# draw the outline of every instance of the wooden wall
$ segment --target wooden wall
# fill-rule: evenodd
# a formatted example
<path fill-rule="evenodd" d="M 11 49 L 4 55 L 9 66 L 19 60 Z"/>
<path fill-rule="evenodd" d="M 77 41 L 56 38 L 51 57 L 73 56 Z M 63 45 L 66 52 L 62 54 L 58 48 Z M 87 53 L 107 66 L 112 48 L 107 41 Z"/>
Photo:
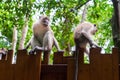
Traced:
<path fill-rule="evenodd" d="M 11 50 L 9 50 L 7 55 L 3 55 L 2 58 L 2 60 L 0 60 L 0 80 L 74 80 L 75 61 L 75 60 L 74 56 L 63 56 L 64 54 L 64 52 L 56 52 L 54 53 L 53 64 L 51 65 L 48 64 L 49 60 L 48 62 L 49 53 L 47 53 L 46 51 L 45 56 L 42 61 L 41 58 L 42 51 L 37 51 L 37 54 L 33 55 L 32 54 L 28 55 L 28 52 L 25 50 L 19 50 L 17 53 L 17 59 L 15 64 L 12 64 L 13 55 L 13 51 Z M 78 74 L 78 80 L 119 80 L 119 72 L 118 55 L 118 49 L 114 47 L 111 54 L 102 54 L 100 53 L 101 49 L 99 48 L 92 48 L 90 49 L 89 64 L 85 64 L 84 61 L 84 56 L 83 51 L 84 50 L 80 49 L 79 57 Z M 43 62 L 42 64 L 41 61 Z"/>
<path fill-rule="evenodd" d="M 5 56 L 4 54 L 3 56 L 3 58 L 4 59 L 0 60 L 0 80 L 40 80 L 41 64 L 41 51 L 38 51 L 36 55 L 28 55 L 26 50 L 19 50 L 18 52 L 16 64 L 12 64 L 13 55 L 13 51 L 12 50 L 7 52 L 9 53 Z"/>
<path fill-rule="evenodd" d="M 100 48 L 94 49 L 96 48 L 91 48 L 90 51 L 90 62 L 89 64 L 85 64 L 83 59 L 84 57 L 83 58 L 83 53 L 80 53 L 79 57 L 78 76 L 78 80 L 119 80 L 119 70 L 118 55 L 118 50 L 117 48 L 113 48 L 112 53 L 110 54 L 103 54 L 99 53 L 101 52 L 101 49 Z M 68 64 L 67 73 L 67 80 L 74 80 L 74 73 L 73 75 L 75 68 L 75 60 L 72 56 L 66 57 L 63 56 L 63 54 L 60 54 L 56 53 L 55 56 L 57 58 L 54 58 L 54 63 L 56 64 L 61 63 L 65 64 L 63 63 L 67 63 Z M 82 52 L 84 51 L 80 49 L 80 52 Z M 66 59 L 67 58 L 69 59 Z"/>

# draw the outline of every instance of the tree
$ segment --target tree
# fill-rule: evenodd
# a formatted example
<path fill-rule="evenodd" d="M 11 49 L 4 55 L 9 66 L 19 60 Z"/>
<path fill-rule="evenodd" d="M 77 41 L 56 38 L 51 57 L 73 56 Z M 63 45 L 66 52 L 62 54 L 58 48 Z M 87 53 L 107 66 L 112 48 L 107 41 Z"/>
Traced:
<path fill-rule="evenodd" d="M 21 39 L 23 26 L 28 22 L 28 30 L 26 38 L 24 38 L 25 40 L 25 44 L 26 44 L 32 35 L 32 22 L 33 24 L 32 16 L 36 15 L 36 13 L 38 14 L 37 16 L 43 14 L 50 16 L 51 22 L 51 28 L 53 29 L 55 36 L 57 39 L 62 49 L 70 49 L 68 48 L 74 46 L 73 35 L 74 28 L 80 23 L 82 16 L 83 7 L 84 7 L 87 2 L 88 4 L 86 17 L 86 21 L 89 21 L 97 24 L 98 26 L 98 31 L 95 38 L 98 44 L 105 49 L 106 52 L 110 52 L 111 46 L 113 47 L 112 33 L 112 29 L 110 25 L 110 21 L 112 16 L 113 6 L 108 0 L 92 0 L 94 1 L 86 0 L 68 0 L 70 1 L 64 0 L 36 0 L 38 1 L 30 0 L 23 0 L 19 1 L 15 0 L 2 0 L 0 6 L 0 23 L 1 23 L 0 27 L 1 37 L 0 41 L 2 40 L 5 44 L 2 45 L 7 47 L 9 46 L 7 45 L 11 45 L 12 41 L 13 27 L 16 26 L 18 31 L 18 37 L 17 35 L 18 41 L 19 43 Z M 17 48 L 18 50 L 19 44 L 18 42 L 17 44 Z M 26 22 L 25 23 L 25 19 L 26 17 L 28 21 Z M 0 44 L 1 47 L 2 44 Z M 11 48 L 10 46 L 8 47 Z"/>
<path fill-rule="evenodd" d="M 120 52 L 120 5 L 118 0 L 112 0 L 114 8 L 114 13 L 112 19 L 112 29 L 113 39 L 115 47 L 118 47 L 119 49 L 119 54 Z M 120 64 L 120 60 L 119 58 L 119 62 Z M 119 56 L 120 58 L 120 53 Z"/>
<path fill-rule="evenodd" d="M 114 12 L 112 20 L 112 30 L 114 43 L 115 46 L 120 48 L 120 8 L 119 1 L 117 0 L 112 0 L 114 8 Z"/>
<path fill-rule="evenodd" d="M 34 4 L 30 1 L 23 0 L 19 1 L 14 0 L 10 1 L 12 0 L 8 0 L 4 1 L 1 1 L 0 8 L 1 8 L 0 11 L 2 16 L 0 16 L 0 18 L 1 26 L 0 24 L 1 29 L 1 33 L 2 35 L 0 36 L 6 36 L 7 41 L 9 41 L 9 43 L 13 43 L 12 42 L 12 36 L 13 38 L 12 34 L 13 30 L 12 28 L 17 27 L 18 32 L 21 32 L 22 26 L 28 22 L 28 20 L 31 20 L 32 14 L 31 10 L 33 5 Z M 19 33 L 17 37 L 20 38 L 20 37 L 22 33 L 20 35 Z M 24 20 L 27 19 L 26 21 Z M 12 44 L 8 44 L 10 45 Z M 18 45 L 17 46 L 18 48 Z"/>

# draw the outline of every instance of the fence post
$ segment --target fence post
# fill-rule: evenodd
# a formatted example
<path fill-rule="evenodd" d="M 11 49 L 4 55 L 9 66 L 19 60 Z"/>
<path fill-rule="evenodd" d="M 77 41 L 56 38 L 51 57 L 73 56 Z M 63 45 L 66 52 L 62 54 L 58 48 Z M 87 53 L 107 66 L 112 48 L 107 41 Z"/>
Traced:
<path fill-rule="evenodd" d="M 118 48 L 113 48 L 112 51 L 112 55 L 113 67 L 113 80 L 119 80 L 119 73 L 120 69 L 119 64 L 119 59 L 117 58 L 119 58 L 118 54 L 119 56 L 119 52 Z"/>
<path fill-rule="evenodd" d="M 40 50 L 36 51 L 36 54 L 27 54 L 27 51 L 25 50 L 18 50 L 17 56 L 17 60 L 15 66 L 15 76 L 14 74 L 15 79 L 13 80 L 40 80 L 41 66 L 41 56 L 42 50 Z"/>
<path fill-rule="evenodd" d="M 11 50 L 10 49 L 6 55 L 2 55 L 2 60 L 0 60 L 0 80 L 13 80 L 13 72 L 12 59 L 13 51 Z"/>
<path fill-rule="evenodd" d="M 64 51 L 57 51 L 59 52 L 54 52 L 53 64 L 62 64 L 63 63 L 63 59 Z"/>
<path fill-rule="evenodd" d="M 90 80 L 102 80 L 101 77 L 100 73 L 101 69 L 101 60 L 100 62 L 101 58 L 101 55 L 100 54 L 101 48 L 91 48 L 90 51 Z"/>
<path fill-rule="evenodd" d="M 43 59 L 42 64 L 49 64 L 50 55 L 50 51 L 44 51 L 43 54 Z"/>

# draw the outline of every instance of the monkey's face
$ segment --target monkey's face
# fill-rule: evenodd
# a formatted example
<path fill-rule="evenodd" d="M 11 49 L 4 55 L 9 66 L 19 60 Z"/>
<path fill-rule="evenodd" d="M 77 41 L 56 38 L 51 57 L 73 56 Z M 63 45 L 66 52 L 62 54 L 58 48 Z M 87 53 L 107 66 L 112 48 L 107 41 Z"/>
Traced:
<path fill-rule="evenodd" d="M 40 16 L 39 19 L 40 19 L 40 23 L 44 26 L 46 27 L 49 26 L 50 22 L 49 18 L 46 16 Z"/>

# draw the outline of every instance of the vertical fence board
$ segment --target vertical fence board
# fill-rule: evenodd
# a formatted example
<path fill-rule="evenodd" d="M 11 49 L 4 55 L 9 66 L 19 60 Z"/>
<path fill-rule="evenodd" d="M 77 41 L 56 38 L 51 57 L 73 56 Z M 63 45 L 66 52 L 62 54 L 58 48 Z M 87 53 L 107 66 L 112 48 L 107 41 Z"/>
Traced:
<path fill-rule="evenodd" d="M 84 49 L 80 48 L 79 51 L 79 57 L 78 61 L 79 59 L 78 64 L 79 62 L 78 69 L 78 80 L 90 80 L 90 76 L 89 65 L 85 64 L 84 63 Z"/>
<path fill-rule="evenodd" d="M 17 58 L 15 66 L 15 80 L 24 80 L 24 78 L 26 75 L 25 76 L 26 71 L 25 66 L 27 62 L 27 58 L 28 54 L 27 56 L 27 51 L 23 50 L 19 50 L 17 54 Z M 28 77 L 28 76 L 27 75 L 27 77 Z"/>
<path fill-rule="evenodd" d="M 40 76 L 41 64 L 41 51 L 36 53 L 36 55 L 27 55 L 27 52 L 25 50 L 22 50 L 18 51 L 17 59 L 15 69 L 15 80 L 40 80 Z"/>
<path fill-rule="evenodd" d="M 12 57 L 13 53 L 12 50 L 7 52 L 9 53 L 8 54 L 3 56 L 1 57 L 3 57 L 1 61 L 0 59 L 0 80 L 13 80 L 13 72 L 12 68 L 13 70 L 12 61 Z"/>
<path fill-rule="evenodd" d="M 101 59 L 100 50 L 102 49 L 98 48 L 97 49 L 91 48 L 90 51 L 90 80 L 102 80 L 101 77 L 101 62 L 103 62 L 99 60 Z"/>
<path fill-rule="evenodd" d="M 44 51 L 43 55 L 44 53 L 43 58 L 42 64 L 49 64 L 50 54 L 50 52 L 48 51 Z"/>
<path fill-rule="evenodd" d="M 56 52 L 54 53 L 53 64 L 62 64 L 63 62 L 63 57 L 64 51 L 58 51 L 60 52 Z"/>
<path fill-rule="evenodd" d="M 68 63 L 67 72 L 67 80 L 74 80 L 74 76 L 75 68 L 75 59 L 73 57 L 72 59 L 68 59 Z"/>
<path fill-rule="evenodd" d="M 101 68 L 101 72 L 100 70 L 101 75 L 100 73 L 102 79 L 100 80 L 113 80 L 113 76 L 112 67 L 112 55 L 110 54 L 99 54 L 101 55 L 101 59 L 98 60 L 101 61 L 101 66 L 100 64 Z"/>
<path fill-rule="evenodd" d="M 112 53 L 113 66 L 113 80 L 119 80 L 119 75 L 120 77 L 119 73 L 120 69 L 119 68 L 119 61 L 118 56 L 119 58 L 118 53 L 118 48 L 113 48 Z"/>
<path fill-rule="evenodd" d="M 68 64 L 69 59 L 72 59 L 74 57 L 72 56 L 64 56 L 63 59 L 62 63 L 64 64 Z"/>
<path fill-rule="evenodd" d="M 49 65 L 45 65 L 43 64 L 41 68 L 41 79 L 39 80 L 67 80 L 67 65 L 63 64 L 59 64 Z"/>
<path fill-rule="evenodd" d="M 29 54 L 31 55 L 27 56 L 27 64 L 25 66 L 25 71 L 26 69 L 24 80 L 40 80 L 41 64 L 41 51 L 37 51 L 35 55 Z"/>
<path fill-rule="evenodd" d="M 90 68 L 89 70 L 89 64 L 81 64 L 79 67 L 78 76 L 78 80 L 90 80 L 90 70 L 89 72 Z"/>
<path fill-rule="evenodd" d="M 13 51 L 11 50 L 9 50 L 7 55 L 7 59 L 5 65 L 6 70 L 5 68 L 5 75 L 6 73 L 5 78 L 4 80 L 13 80 L 14 79 L 13 75 L 14 77 L 14 71 L 13 73 L 14 69 L 13 71 L 14 66 L 12 64 L 13 55 Z"/>

